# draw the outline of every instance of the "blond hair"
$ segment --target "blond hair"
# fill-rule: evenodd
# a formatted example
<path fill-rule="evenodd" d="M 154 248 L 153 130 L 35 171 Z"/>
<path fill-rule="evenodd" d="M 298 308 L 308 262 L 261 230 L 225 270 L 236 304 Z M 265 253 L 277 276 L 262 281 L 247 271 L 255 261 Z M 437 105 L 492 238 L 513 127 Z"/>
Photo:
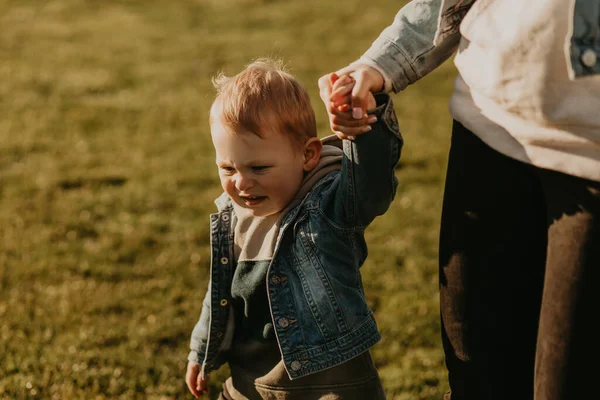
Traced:
<path fill-rule="evenodd" d="M 240 128 L 262 137 L 266 131 L 274 131 L 284 133 L 297 143 L 302 144 L 309 138 L 317 136 L 315 117 L 308 93 L 298 80 L 285 71 L 281 61 L 266 59 L 259 59 L 246 66 L 244 70 L 235 76 L 228 77 L 221 73 L 213 81 L 217 94 L 211 110 L 211 121 L 218 117 L 224 123 L 234 128 Z"/>

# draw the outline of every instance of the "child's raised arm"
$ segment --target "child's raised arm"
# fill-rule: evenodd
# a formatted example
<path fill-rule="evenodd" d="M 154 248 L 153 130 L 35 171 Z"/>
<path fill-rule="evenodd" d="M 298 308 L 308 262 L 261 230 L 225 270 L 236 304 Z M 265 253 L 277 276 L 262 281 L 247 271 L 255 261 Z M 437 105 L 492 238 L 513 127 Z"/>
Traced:
<path fill-rule="evenodd" d="M 345 140 L 342 145 L 344 153 L 340 177 L 333 190 L 326 194 L 321 203 L 325 215 L 342 227 L 354 229 L 362 229 L 372 222 L 375 217 L 384 213 L 388 208 L 395 195 L 397 181 L 394 174 L 394 168 L 398 161 L 403 143 L 390 96 L 384 92 L 375 96 L 376 100 L 375 107 L 369 113 L 368 117 L 371 121 L 370 132 L 358 135 L 351 140 Z M 348 98 L 347 90 L 353 85 L 342 81 L 336 88 L 340 102 L 337 106 L 343 106 L 343 93 Z"/>

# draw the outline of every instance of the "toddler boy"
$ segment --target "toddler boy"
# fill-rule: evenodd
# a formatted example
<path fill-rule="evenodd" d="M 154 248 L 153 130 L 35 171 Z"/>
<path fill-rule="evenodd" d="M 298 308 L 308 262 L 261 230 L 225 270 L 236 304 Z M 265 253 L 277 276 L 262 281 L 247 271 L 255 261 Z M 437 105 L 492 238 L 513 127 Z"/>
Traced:
<path fill-rule="evenodd" d="M 221 399 L 345 399 L 385 399 L 384 391 L 368 350 L 381 338 L 373 316 L 366 303 L 359 269 L 368 254 L 363 232 L 374 218 L 387 210 L 394 196 L 397 183 L 394 173 L 402 145 L 392 103 L 387 93 L 371 97 L 371 112 L 364 118 L 370 123 L 369 132 L 343 142 L 334 136 L 318 140 L 315 119 L 308 94 L 298 81 L 274 62 L 261 60 L 251 64 L 235 77 L 220 76 L 215 81 L 217 95 L 210 112 L 211 133 L 220 179 L 224 192 L 216 201 L 218 212 L 211 215 L 211 275 L 200 318 L 192 333 L 186 384 L 196 397 L 207 391 L 208 374 L 227 361 L 232 375 L 223 385 Z M 344 77 L 334 85 L 343 96 L 353 84 L 350 77 Z"/>

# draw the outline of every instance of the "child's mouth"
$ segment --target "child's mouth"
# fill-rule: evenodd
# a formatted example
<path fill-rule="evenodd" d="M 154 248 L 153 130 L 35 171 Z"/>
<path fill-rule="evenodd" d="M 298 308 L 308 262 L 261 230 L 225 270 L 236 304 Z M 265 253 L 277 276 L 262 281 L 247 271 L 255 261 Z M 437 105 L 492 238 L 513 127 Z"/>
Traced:
<path fill-rule="evenodd" d="M 265 196 L 240 196 L 240 197 L 244 202 L 247 206 L 252 207 L 256 206 L 263 202 L 263 201 L 267 199 L 267 197 Z"/>

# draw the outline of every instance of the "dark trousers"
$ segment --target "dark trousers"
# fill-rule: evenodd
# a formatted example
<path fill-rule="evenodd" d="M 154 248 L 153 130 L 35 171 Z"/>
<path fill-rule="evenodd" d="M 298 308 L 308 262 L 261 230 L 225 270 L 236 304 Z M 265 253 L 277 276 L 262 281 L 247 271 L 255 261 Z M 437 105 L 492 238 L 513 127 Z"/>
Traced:
<path fill-rule="evenodd" d="M 600 333 L 596 328 L 600 312 L 600 183 L 532 166 L 507 157 L 490 148 L 459 123 L 455 121 L 446 182 L 440 237 L 440 299 L 443 341 L 452 400 L 491 400 L 500 399 L 571 400 L 600 398 L 598 383 L 600 372 Z"/>

